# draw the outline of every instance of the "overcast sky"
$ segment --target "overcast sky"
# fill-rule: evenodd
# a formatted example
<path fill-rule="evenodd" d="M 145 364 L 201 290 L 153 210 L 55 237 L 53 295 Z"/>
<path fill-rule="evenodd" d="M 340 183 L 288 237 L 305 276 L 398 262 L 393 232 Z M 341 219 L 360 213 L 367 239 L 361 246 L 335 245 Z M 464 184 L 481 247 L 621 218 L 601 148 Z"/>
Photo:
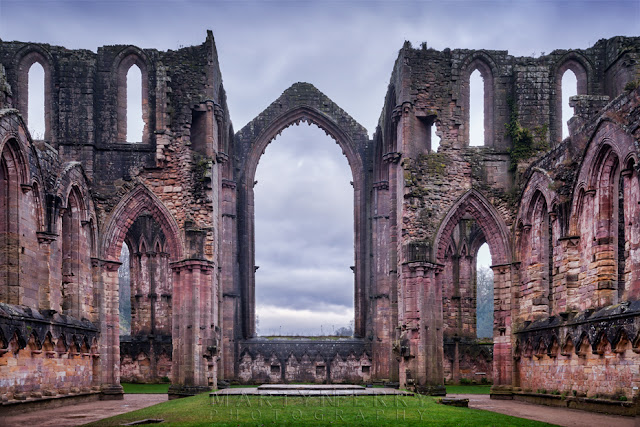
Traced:
<path fill-rule="evenodd" d="M 258 114 L 295 81 L 311 82 L 367 128 L 371 137 L 379 116 L 395 58 L 405 39 L 417 46 L 424 41 L 432 48 L 481 48 L 507 50 L 514 55 L 538 55 L 560 48 L 587 48 L 600 39 L 617 35 L 640 36 L 640 1 L 456 1 L 388 2 L 354 1 L 226 2 L 204 1 L 48 1 L 0 0 L 0 35 L 1 39 L 41 42 L 96 51 L 98 46 L 112 44 L 133 44 L 143 48 L 172 49 L 204 42 L 207 28 L 214 32 L 232 120 L 237 131 Z M 256 193 L 256 228 L 257 300 L 261 333 L 320 333 L 346 325 L 353 317 L 353 277 L 349 267 L 353 262 L 353 207 L 350 171 L 336 143 L 315 128 L 304 125 L 287 130 L 268 148 L 258 167 Z M 302 221 L 290 220 L 292 213 L 301 213 Z"/>

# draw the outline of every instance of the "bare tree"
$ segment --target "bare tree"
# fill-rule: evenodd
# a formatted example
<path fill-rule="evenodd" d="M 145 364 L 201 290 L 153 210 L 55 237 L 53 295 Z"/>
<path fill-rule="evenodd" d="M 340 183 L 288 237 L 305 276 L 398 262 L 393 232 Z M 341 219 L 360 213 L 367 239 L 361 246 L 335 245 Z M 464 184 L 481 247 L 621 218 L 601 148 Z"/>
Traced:
<path fill-rule="evenodd" d="M 493 336 L 493 313 L 494 309 L 493 272 L 490 268 L 484 267 L 480 267 L 477 271 L 477 336 L 480 338 L 487 338 Z"/>

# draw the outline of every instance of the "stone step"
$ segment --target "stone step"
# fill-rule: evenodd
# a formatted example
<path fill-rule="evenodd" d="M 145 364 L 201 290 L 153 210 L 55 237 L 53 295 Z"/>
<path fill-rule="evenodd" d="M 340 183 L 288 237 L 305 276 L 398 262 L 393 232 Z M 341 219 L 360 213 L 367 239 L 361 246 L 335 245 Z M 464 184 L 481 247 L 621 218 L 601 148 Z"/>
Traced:
<path fill-rule="evenodd" d="M 365 387 L 359 385 L 341 384 L 263 384 L 258 387 L 258 390 L 344 390 L 361 390 L 365 388 Z"/>

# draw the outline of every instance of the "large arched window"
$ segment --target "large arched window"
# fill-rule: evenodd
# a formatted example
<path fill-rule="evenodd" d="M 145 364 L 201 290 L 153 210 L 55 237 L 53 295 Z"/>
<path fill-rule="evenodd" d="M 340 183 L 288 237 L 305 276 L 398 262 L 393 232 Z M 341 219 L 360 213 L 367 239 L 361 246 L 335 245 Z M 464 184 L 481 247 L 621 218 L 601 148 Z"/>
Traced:
<path fill-rule="evenodd" d="M 586 95 L 588 92 L 588 76 L 587 71 L 580 59 L 575 57 L 565 60 L 557 69 L 555 73 L 555 91 L 556 89 L 555 106 L 556 118 L 553 126 L 557 141 L 568 137 L 568 131 L 567 122 L 573 115 L 573 109 L 569 105 L 569 97 L 576 95 Z"/>
<path fill-rule="evenodd" d="M 469 146 L 485 146 L 485 105 L 484 83 L 482 75 L 479 70 L 476 69 L 470 76 L 469 81 Z"/>
<path fill-rule="evenodd" d="M 117 116 L 118 142 L 141 143 L 149 142 L 150 115 L 149 111 L 148 72 L 145 62 L 136 53 L 131 53 L 123 58 L 117 67 L 118 89 Z"/>
<path fill-rule="evenodd" d="M 572 70 L 567 70 L 562 77 L 561 89 L 562 109 L 560 113 L 562 117 L 562 139 L 569 137 L 568 120 L 574 115 L 572 110 L 573 110 L 569 103 L 570 97 L 577 95 L 577 79 L 575 74 Z"/>
<path fill-rule="evenodd" d="M 19 62 L 17 78 L 18 80 L 18 89 L 17 106 L 26 122 L 29 130 L 33 139 L 52 141 L 51 124 L 51 66 L 47 54 L 43 51 L 33 50 L 22 57 Z"/>
<path fill-rule="evenodd" d="M 494 103 L 493 80 L 493 74 L 492 69 L 486 58 L 474 58 L 466 68 L 467 76 L 466 83 L 463 87 L 463 92 L 466 114 L 466 126 L 465 136 L 470 146 L 493 146 L 493 109 Z"/>
<path fill-rule="evenodd" d="M 44 69 L 40 63 L 36 62 L 31 67 L 28 74 L 28 127 L 33 139 L 40 140 L 45 140 L 45 74 Z"/>
<path fill-rule="evenodd" d="M 143 139 L 144 124 L 142 110 L 142 76 L 140 68 L 134 64 L 129 69 L 127 73 L 127 112 L 126 116 L 127 130 L 126 142 L 141 142 Z"/>
<path fill-rule="evenodd" d="M 352 335 L 354 317 L 353 262 L 353 189 L 349 183 L 353 179 L 347 162 L 334 141 L 315 125 L 309 126 L 303 125 L 286 128 L 267 148 L 257 168 L 255 189 L 256 251 L 256 296 L 257 334 L 262 335 Z"/>

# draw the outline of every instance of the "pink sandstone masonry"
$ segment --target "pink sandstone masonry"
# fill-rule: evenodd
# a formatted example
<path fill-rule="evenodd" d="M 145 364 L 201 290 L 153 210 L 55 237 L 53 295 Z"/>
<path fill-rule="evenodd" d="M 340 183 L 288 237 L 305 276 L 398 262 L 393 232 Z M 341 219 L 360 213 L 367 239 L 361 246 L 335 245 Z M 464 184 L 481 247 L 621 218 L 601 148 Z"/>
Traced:
<path fill-rule="evenodd" d="M 415 48 L 405 42 L 394 65 L 377 129 L 372 136 L 346 112 L 309 83 L 295 83 L 238 133 L 232 126 L 212 32 L 202 44 L 165 52 L 128 46 L 103 46 L 94 52 L 26 42 L 0 42 L 0 406 L 96 392 L 104 398 L 122 398 L 121 381 L 171 381 L 170 397 L 186 396 L 217 387 L 218 383 L 306 382 L 391 383 L 423 393 L 443 394 L 445 382 L 489 381 L 495 398 L 523 397 L 542 390 L 588 397 L 626 398 L 633 409 L 638 401 L 640 353 L 640 38 L 613 37 L 584 50 L 558 50 L 537 58 L 515 57 L 504 51 Z M 296 340 L 258 338 L 255 326 L 255 257 L 253 195 L 256 167 L 266 146 L 285 128 L 302 121 L 317 124 L 341 146 L 353 173 L 355 335 L 347 339 Z M 494 319 L 492 340 L 477 340 L 477 253 L 485 242 L 490 248 L 494 278 Z M 28 70 L 36 62 L 44 67 L 46 131 L 36 139 L 27 130 Z M 126 142 L 126 73 L 134 65 L 141 69 L 144 129 L 137 142 Z M 484 146 L 469 146 L 470 74 L 478 70 L 484 81 Z M 122 246 L 129 248 L 131 333 L 119 336 L 119 271 Z M 579 80 L 567 139 L 561 139 L 561 79 L 569 69 Z"/>

